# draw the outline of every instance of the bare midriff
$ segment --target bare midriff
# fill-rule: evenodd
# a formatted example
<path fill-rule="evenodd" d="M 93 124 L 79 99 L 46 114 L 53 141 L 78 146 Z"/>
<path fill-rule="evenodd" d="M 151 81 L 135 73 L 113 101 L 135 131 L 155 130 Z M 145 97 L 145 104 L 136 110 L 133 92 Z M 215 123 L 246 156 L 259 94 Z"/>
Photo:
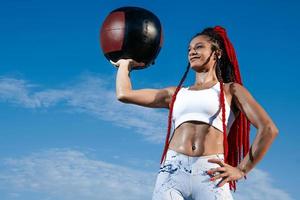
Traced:
<path fill-rule="evenodd" d="M 176 129 L 171 140 L 169 145 L 169 149 L 173 150 L 180 153 L 190 156 L 204 156 L 216 154 L 223 154 L 223 133 L 219 130 L 208 124 L 202 122 L 196 121 L 188 121 L 183 123 L 178 127 Z"/>

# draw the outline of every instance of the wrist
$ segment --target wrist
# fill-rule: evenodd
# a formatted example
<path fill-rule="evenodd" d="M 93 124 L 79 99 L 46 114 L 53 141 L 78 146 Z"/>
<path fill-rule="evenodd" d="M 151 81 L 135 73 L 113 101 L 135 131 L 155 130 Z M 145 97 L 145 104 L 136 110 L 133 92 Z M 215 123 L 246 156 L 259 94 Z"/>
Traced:
<path fill-rule="evenodd" d="M 242 168 L 241 166 L 237 166 L 237 169 L 239 169 L 242 175 L 242 176 L 246 176 L 246 169 Z"/>
<path fill-rule="evenodd" d="M 127 70 L 125 71 L 131 72 L 132 70 L 132 64 L 130 63 L 121 63 L 119 67 L 120 68 Z"/>

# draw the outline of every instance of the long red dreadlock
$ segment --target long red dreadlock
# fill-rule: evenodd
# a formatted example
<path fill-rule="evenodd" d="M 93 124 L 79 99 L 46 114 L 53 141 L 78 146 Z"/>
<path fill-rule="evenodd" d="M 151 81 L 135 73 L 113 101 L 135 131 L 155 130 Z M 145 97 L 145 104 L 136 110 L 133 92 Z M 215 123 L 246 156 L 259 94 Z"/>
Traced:
<path fill-rule="evenodd" d="M 225 101 L 223 85 L 223 81 L 220 79 L 220 97 L 219 95 L 220 106 L 222 110 L 223 139 L 224 157 L 224 162 L 234 167 L 236 167 L 246 155 L 249 150 L 249 141 L 250 123 L 242 112 L 238 115 L 233 124 L 227 138 L 227 132 L 225 114 L 226 113 L 225 106 Z M 237 59 L 233 46 L 229 40 L 227 36 L 226 30 L 220 26 L 217 26 L 212 30 L 216 33 L 222 38 L 228 58 L 233 67 L 234 75 L 234 81 L 242 85 L 242 82 Z M 179 84 L 176 89 L 171 101 L 169 105 L 170 106 L 168 120 L 168 127 L 166 139 L 164 148 L 162 156 L 160 163 L 162 164 L 164 160 L 169 146 L 169 142 L 172 120 L 173 106 L 176 99 L 177 94 L 181 87 L 188 73 L 190 66 L 189 68 L 189 64 Z M 230 190 L 236 190 L 236 181 L 229 181 Z"/>

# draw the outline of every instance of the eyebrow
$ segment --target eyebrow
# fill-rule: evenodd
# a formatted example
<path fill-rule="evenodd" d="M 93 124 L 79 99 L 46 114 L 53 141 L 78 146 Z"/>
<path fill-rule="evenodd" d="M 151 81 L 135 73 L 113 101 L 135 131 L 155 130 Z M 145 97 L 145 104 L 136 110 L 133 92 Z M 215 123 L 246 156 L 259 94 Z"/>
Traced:
<path fill-rule="evenodd" d="M 205 44 L 202 42 L 198 42 L 193 46 L 195 46 L 199 44 Z M 191 45 L 188 46 L 191 47 Z"/>

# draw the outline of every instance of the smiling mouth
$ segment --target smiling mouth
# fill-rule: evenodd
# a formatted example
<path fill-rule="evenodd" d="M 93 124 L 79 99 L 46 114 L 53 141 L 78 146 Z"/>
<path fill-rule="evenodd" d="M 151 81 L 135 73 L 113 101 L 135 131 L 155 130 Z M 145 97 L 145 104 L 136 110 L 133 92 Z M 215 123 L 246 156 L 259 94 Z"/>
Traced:
<path fill-rule="evenodd" d="M 190 63 L 191 62 L 198 60 L 199 60 L 200 57 L 194 57 L 190 59 Z"/>

